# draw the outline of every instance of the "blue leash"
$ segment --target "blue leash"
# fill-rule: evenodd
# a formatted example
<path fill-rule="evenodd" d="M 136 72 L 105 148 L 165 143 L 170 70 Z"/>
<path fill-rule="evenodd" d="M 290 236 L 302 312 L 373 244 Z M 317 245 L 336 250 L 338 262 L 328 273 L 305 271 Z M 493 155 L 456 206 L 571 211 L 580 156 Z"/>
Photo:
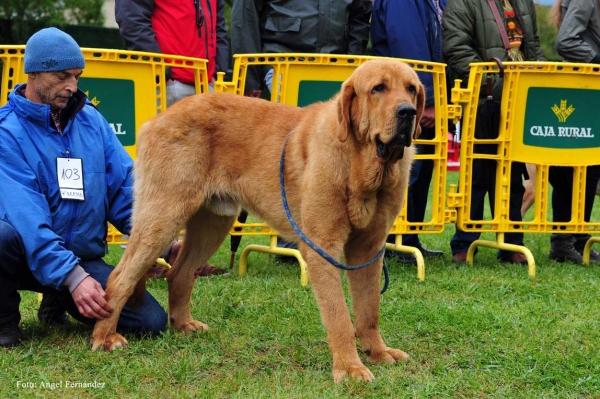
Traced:
<path fill-rule="evenodd" d="M 302 240 L 305 243 L 327 261 L 340 269 L 350 271 L 364 268 L 372 264 L 380 258 L 384 254 L 386 249 L 385 246 L 376 254 L 374 258 L 367 262 L 356 266 L 347 266 L 337 261 L 331 256 L 307 237 L 298 226 L 291 214 L 288 204 L 284 181 L 284 167 L 285 151 L 289 137 L 290 137 L 293 130 L 287 135 L 284 143 L 280 160 L 280 186 L 283 205 L 288 220 L 296 233 Z M 389 272 L 384 258 L 383 260 L 384 285 L 380 292 L 381 295 L 386 291 L 389 286 Z"/>

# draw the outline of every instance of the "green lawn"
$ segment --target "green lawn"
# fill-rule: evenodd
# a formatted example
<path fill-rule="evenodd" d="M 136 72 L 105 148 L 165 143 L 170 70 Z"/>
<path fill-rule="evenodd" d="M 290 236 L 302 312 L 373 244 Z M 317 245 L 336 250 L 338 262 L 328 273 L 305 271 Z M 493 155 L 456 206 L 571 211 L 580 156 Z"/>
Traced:
<path fill-rule="evenodd" d="M 391 366 L 369 365 L 377 380 L 370 384 L 351 382 L 334 385 L 331 375 L 331 360 L 325 334 L 310 287 L 300 286 L 298 267 L 279 265 L 267 254 L 251 253 L 247 277 L 231 276 L 197 280 L 192 303 L 192 314 L 212 328 L 208 333 L 185 336 L 170 330 L 156 338 L 130 338 L 130 347 L 116 352 L 90 352 L 90 329 L 74 321 L 65 327 L 42 328 L 37 321 L 37 294 L 22 292 L 22 328 L 28 340 L 21 348 L 0 350 L 0 398 L 40 397 L 69 398 L 365 398 L 600 398 L 600 267 L 555 263 L 548 260 L 549 238 L 547 234 L 527 234 L 524 240 L 536 258 L 537 279 L 530 279 L 524 266 L 497 264 L 494 249 L 481 248 L 472 267 L 450 263 L 449 240 L 454 231 L 453 225 L 440 234 L 421 236 L 426 246 L 445 250 L 445 258 L 426 262 L 426 282 L 417 280 L 416 268 L 389 262 L 391 283 L 381 302 L 381 329 L 388 345 L 405 350 L 413 357 L 410 363 Z M 165 280 L 150 280 L 149 289 L 165 306 L 167 301 Z M 212 260 L 214 264 L 225 267 L 230 259 L 228 239 Z M 123 252 L 120 247 L 112 247 L 108 259 L 115 264 Z M 243 238 L 242 247 L 252 242 L 267 243 L 267 238 Z M 97 387 L 72 386 L 95 382 Z"/>

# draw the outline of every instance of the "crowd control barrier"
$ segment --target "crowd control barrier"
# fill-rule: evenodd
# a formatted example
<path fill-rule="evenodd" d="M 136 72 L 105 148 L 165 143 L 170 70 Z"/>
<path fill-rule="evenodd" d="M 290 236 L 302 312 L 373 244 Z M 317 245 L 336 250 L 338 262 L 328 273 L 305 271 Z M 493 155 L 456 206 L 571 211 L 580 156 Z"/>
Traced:
<path fill-rule="evenodd" d="M 215 84 L 215 90 L 232 92 L 243 96 L 247 74 L 250 68 L 273 67 L 273 85 L 270 99 L 274 102 L 297 106 L 305 106 L 318 101 L 327 101 L 341 89 L 341 85 L 360 64 L 377 57 L 321 54 L 295 54 L 255 54 L 235 55 L 232 82 L 224 82 L 221 77 Z M 414 144 L 421 144 L 433 147 L 433 154 L 417 155 L 415 159 L 431 159 L 434 164 L 432 182 L 434 188 L 430 203 L 430 215 L 422 222 L 411 222 L 407 221 L 405 205 L 389 233 L 396 236 L 395 243 L 386 245 L 388 250 L 412 253 L 417 261 L 417 274 L 420 281 L 425 279 L 425 269 L 423 257 L 419 249 L 402 245 L 401 235 L 406 233 L 433 234 L 442 232 L 446 223 L 453 219 L 452 210 L 446 210 L 444 205 L 448 154 L 448 120 L 457 118 L 460 114 L 460 107 L 448 105 L 445 68 L 445 64 L 408 60 L 403 60 L 417 72 L 432 74 L 434 83 L 436 116 L 436 134 L 432 140 L 415 140 Z M 239 275 L 245 275 L 247 268 L 247 256 L 254 251 L 297 257 L 301 270 L 301 281 L 304 286 L 307 282 L 306 265 L 298 250 L 277 247 L 277 232 L 272 229 L 264 230 L 267 226 L 263 223 L 255 223 L 249 224 L 236 222 L 231 232 L 233 236 L 264 234 L 268 231 L 270 238 L 270 245 L 249 245 L 243 249 L 239 262 Z"/>
<path fill-rule="evenodd" d="M 535 260 L 528 248 L 504 243 L 504 235 L 509 232 L 540 233 L 597 233 L 600 228 L 600 222 L 585 222 L 583 216 L 585 189 L 586 167 L 600 163 L 598 152 L 600 145 L 600 121 L 597 117 L 597 106 L 600 102 L 600 68 L 592 64 L 554 63 L 546 62 L 504 62 L 472 63 L 467 88 L 461 89 L 459 80 L 452 90 L 452 103 L 463 105 L 460 164 L 460 177 L 458 187 L 452 187 L 447 200 L 447 207 L 456 209 L 456 225 L 464 231 L 496 233 L 496 241 L 478 240 L 473 243 L 467 252 L 467 261 L 472 264 L 476 247 L 481 246 L 509 250 L 523 253 L 528 259 L 528 275 L 535 278 Z M 480 92 L 488 75 L 502 74 L 504 79 L 501 107 L 499 136 L 493 139 L 478 139 L 474 137 L 475 125 Z M 533 217 L 523 221 L 509 220 L 509 203 L 511 178 L 510 167 L 514 161 L 536 165 L 537 173 Z M 495 208 L 494 215 L 483 220 L 470 220 L 473 165 L 475 159 L 487 159 L 497 161 Z M 551 166 L 573 166 L 573 191 L 572 220 L 566 223 L 555 223 L 550 220 L 551 208 L 551 187 L 548 181 L 548 171 Z M 600 242 L 600 238 L 594 237 L 587 242 L 583 255 L 584 263 L 588 264 L 591 246 L 595 242 Z M 479 153 L 475 146 L 482 144 L 494 145 L 496 150 L 489 154 Z"/>

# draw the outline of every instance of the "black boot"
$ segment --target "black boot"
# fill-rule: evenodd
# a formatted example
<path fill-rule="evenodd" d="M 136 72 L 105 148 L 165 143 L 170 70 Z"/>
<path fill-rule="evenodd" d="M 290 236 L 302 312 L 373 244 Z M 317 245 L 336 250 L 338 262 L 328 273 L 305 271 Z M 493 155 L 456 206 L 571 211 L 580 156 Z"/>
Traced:
<path fill-rule="evenodd" d="M 66 312 L 66 307 L 63 303 L 62 295 L 58 292 L 54 293 L 47 293 L 43 294 L 43 298 L 38 313 L 38 318 L 40 322 L 50 324 L 60 325 L 68 322 L 68 316 Z"/>
<path fill-rule="evenodd" d="M 549 259 L 554 260 L 561 263 L 567 261 L 579 264 L 583 264 L 583 259 L 581 254 L 574 248 L 575 238 L 572 234 L 552 234 L 551 239 L 551 247 L 549 255 Z"/>
<path fill-rule="evenodd" d="M 10 347 L 19 346 L 24 337 L 18 326 L 20 320 L 19 318 L 6 322 L 0 324 L 0 347 Z"/>
<path fill-rule="evenodd" d="M 575 250 L 583 256 L 583 252 L 586 242 L 592 237 L 589 235 L 575 235 L 575 242 L 574 244 Z M 590 257 L 589 262 L 595 264 L 600 263 L 600 253 L 592 248 L 590 250 Z"/>

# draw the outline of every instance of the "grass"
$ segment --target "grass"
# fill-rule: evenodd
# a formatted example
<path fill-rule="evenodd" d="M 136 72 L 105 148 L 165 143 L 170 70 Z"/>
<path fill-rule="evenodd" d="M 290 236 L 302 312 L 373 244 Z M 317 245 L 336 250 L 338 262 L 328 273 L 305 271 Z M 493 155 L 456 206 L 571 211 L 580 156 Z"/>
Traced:
<path fill-rule="evenodd" d="M 22 292 L 22 328 L 27 340 L 21 348 L 0 351 L 0 398 L 64 398 L 435 398 L 600 398 L 600 268 L 555 263 L 548 260 L 549 238 L 547 234 L 526 234 L 525 241 L 536 257 L 537 279 L 531 280 L 523 266 L 498 264 L 493 249 L 481 248 L 472 267 L 452 264 L 449 259 L 449 240 L 455 228 L 449 226 L 442 234 L 421 236 L 426 246 L 446 250 L 445 258 L 427 261 L 426 282 L 418 282 L 415 268 L 389 261 L 391 283 L 381 302 L 381 331 L 388 345 L 405 350 L 412 356 L 411 362 L 392 366 L 369 364 L 376 378 L 374 383 L 366 384 L 350 381 L 337 385 L 332 382 L 330 356 L 325 334 L 310 287 L 300 287 L 298 267 L 278 265 L 268 254 L 250 254 L 248 275 L 198 279 L 192 301 L 192 314 L 212 328 L 210 332 L 185 336 L 170 330 L 155 339 L 130 337 L 129 349 L 110 353 L 102 352 L 92 353 L 89 348 L 90 329 L 74 321 L 65 327 L 43 327 L 37 321 L 37 293 Z M 165 280 L 149 280 L 149 289 L 165 307 L 167 302 Z M 229 262 L 229 244 L 227 240 L 211 262 L 223 267 Z M 122 248 L 111 247 L 108 261 L 116 264 L 122 253 Z M 267 238 L 243 238 L 242 246 L 254 242 L 267 243 Z M 97 387 L 68 385 L 95 382 Z"/>

